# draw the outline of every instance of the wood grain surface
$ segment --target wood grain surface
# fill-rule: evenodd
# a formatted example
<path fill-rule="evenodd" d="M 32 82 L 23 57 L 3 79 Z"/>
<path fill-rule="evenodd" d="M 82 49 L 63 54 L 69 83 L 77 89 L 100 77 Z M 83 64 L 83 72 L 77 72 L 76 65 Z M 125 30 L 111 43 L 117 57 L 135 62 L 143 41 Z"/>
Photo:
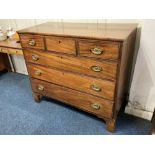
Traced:
<path fill-rule="evenodd" d="M 49 83 L 42 81 L 34 79 L 32 79 L 32 87 L 33 91 L 43 95 L 43 96 L 47 96 L 61 101 L 84 110 L 107 118 L 111 118 L 112 116 L 112 114 L 113 102 L 92 96 L 92 95 L 85 94 L 78 91 L 77 91 L 63 87 Z M 100 109 L 95 109 L 91 107 L 91 103 L 92 105 L 94 103 L 98 104 L 100 105 Z M 38 90 L 38 86 L 40 85 L 44 87 L 44 90 L 42 91 Z"/>
<path fill-rule="evenodd" d="M 41 51 L 33 50 L 24 50 L 25 58 L 26 61 L 29 62 L 42 65 L 46 67 L 52 67 L 63 70 L 81 74 L 87 75 L 99 78 L 107 79 L 112 80 L 116 80 L 116 74 L 117 66 L 117 62 L 107 61 L 99 61 L 85 58 L 75 57 L 57 54 L 50 52 Z M 101 68 L 101 71 L 96 72 L 92 70 L 92 66 L 96 66 Z M 36 61 L 32 59 L 33 56 L 37 56 L 38 58 L 38 60 Z"/>
<path fill-rule="evenodd" d="M 45 37 L 46 44 L 47 50 L 52 51 L 63 53 L 71 54 L 76 55 L 76 51 L 75 40 L 70 38 L 57 37 L 53 37 L 49 36 L 51 37 Z"/>
<path fill-rule="evenodd" d="M 25 33 L 30 34 L 40 34 L 44 35 L 70 37 L 82 38 L 86 38 L 106 40 L 111 40 L 124 41 L 137 26 L 139 24 L 124 24 L 108 23 L 110 24 L 104 23 L 63 23 L 59 22 L 61 23 L 47 22 L 49 23 L 45 23 L 28 28 L 18 31 L 19 34 Z"/>
<path fill-rule="evenodd" d="M 22 49 L 21 44 L 17 42 L 19 42 L 19 39 L 8 39 L 4 41 L 0 41 L 0 47 L 5 47 L 15 49 Z"/>
<path fill-rule="evenodd" d="M 46 81 L 60 85 L 83 92 L 89 93 L 96 96 L 101 97 L 108 99 L 113 100 L 114 98 L 115 82 L 108 81 L 104 80 L 97 79 L 95 78 L 77 75 L 72 73 L 58 70 L 35 65 L 29 64 L 27 65 L 29 74 L 31 77 Z M 98 92 L 92 89 L 90 86 L 94 84 L 101 88 L 101 91 Z M 36 71 L 40 71 L 42 73 L 39 76 L 35 74 Z"/>
<path fill-rule="evenodd" d="M 13 54 L 19 55 L 23 55 L 23 51 L 21 49 L 17 49 L 8 47 L 0 47 L 0 53 Z"/>
<path fill-rule="evenodd" d="M 41 49 L 45 49 L 44 40 L 43 41 L 43 36 L 39 35 L 28 34 L 24 34 L 22 35 L 21 33 L 20 37 L 21 43 L 23 48 L 28 48 Z M 36 41 L 35 42 L 35 45 L 33 46 L 29 45 L 29 41 L 32 40 Z"/>
<path fill-rule="evenodd" d="M 103 59 L 108 59 L 117 60 L 118 58 L 120 46 L 120 43 L 114 42 L 103 42 L 91 40 L 86 40 L 84 41 L 80 40 L 79 43 L 79 55 L 82 56 L 91 57 Z M 96 48 L 96 47 L 101 49 L 104 51 L 101 54 L 97 55 L 91 52 L 91 49 Z"/>

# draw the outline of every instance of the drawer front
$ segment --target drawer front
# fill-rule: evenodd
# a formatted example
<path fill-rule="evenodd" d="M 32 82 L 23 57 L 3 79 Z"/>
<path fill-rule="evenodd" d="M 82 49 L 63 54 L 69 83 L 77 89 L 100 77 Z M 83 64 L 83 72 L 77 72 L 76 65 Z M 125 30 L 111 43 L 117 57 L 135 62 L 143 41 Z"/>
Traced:
<path fill-rule="evenodd" d="M 58 55 L 50 53 L 37 51 L 33 50 L 24 50 L 24 53 L 26 61 L 29 62 L 46 66 L 54 67 L 60 69 L 77 73 L 82 74 L 88 75 L 100 78 L 110 79 L 111 80 L 115 80 L 116 78 L 116 73 L 117 63 L 113 62 L 99 61 L 92 60 L 84 58 L 71 57 L 63 55 Z"/>
<path fill-rule="evenodd" d="M 41 49 L 45 49 L 44 43 L 43 36 L 39 35 L 23 34 L 20 34 L 20 38 L 22 46 L 22 47 L 26 48 Z"/>
<path fill-rule="evenodd" d="M 10 48 L 0 47 L 0 51 L 1 53 L 14 54 L 19 55 L 23 55 L 23 51 L 20 49 L 16 49 Z"/>
<path fill-rule="evenodd" d="M 89 41 L 81 41 L 80 39 L 79 44 L 79 52 L 80 56 L 91 57 L 103 59 L 106 59 L 117 60 L 119 55 L 119 49 L 120 45 L 119 43 L 107 42 L 91 41 L 87 42 Z"/>
<path fill-rule="evenodd" d="M 51 69 L 35 65 L 29 64 L 28 65 L 28 71 L 31 77 L 37 78 L 43 80 L 60 85 L 77 90 L 101 97 L 113 100 L 114 99 L 114 95 L 115 83 L 113 82 L 108 81 L 94 78 L 84 76 L 80 76 L 80 75 L 67 72 L 53 69 Z"/>
<path fill-rule="evenodd" d="M 107 118 L 111 118 L 112 116 L 113 102 L 107 100 L 83 93 L 63 87 L 45 82 L 40 80 L 32 79 L 31 79 L 33 91 L 43 95 L 43 96 L 47 96 L 60 101 L 67 103 L 71 105 L 79 108 L 84 110 Z"/>
<path fill-rule="evenodd" d="M 76 55 L 76 50 L 75 41 L 74 39 L 59 37 L 46 36 L 46 38 L 45 36 L 47 50 L 56 52 L 69 54 Z"/>

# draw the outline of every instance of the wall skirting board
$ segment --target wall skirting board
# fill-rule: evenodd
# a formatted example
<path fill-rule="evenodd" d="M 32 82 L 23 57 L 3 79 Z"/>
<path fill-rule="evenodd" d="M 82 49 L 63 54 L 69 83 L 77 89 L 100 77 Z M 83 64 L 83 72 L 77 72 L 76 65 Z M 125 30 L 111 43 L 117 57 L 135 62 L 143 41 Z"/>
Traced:
<path fill-rule="evenodd" d="M 129 114 L 142 118 L 149 120 L 151 120 L 152 119 L 153 111 L 148 111 L 142 108 L 138 107 L 133 104 L 129 102 L 125 109 L 125 113 Z"/>

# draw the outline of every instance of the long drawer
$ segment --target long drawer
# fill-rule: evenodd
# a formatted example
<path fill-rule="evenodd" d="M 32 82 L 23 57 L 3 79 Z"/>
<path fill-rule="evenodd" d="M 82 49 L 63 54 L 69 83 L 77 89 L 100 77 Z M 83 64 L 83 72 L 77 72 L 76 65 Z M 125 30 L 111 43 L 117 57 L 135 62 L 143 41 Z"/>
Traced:
<path fill-rule="evenodd" d="M 115 82 L 108 81 L 85 76 L 81 76 L 77 74 L 72 73 L 58 70 L 53 69 L 40 66 L 39 65 L 27 64 L 29 75 L 32 77 L 43 80 L 60 85 L 77 90 L 101 97 L 108 99 L 113 100 L 114 98 Z"/>
<path fill-rule="evenodd" d="M 24 50 L 24 53 L 26 61 L 29 62 L 46 66 L 47 67 L 52 67 L 60 69 L 77 73 L 82 74 L 93 76 L 98 78 L 102 78 L 106 79 L 115 80 L 116 78 L 116 74 L 117 64 L 116 62 L 98 61 L 84 58 L 80 58 L 62 55 L 52 54 L 54 53 L 49 52 L 45 52 L 34 50 Z"/>
<path fill-rule="evenodd" d="M 84 110 L 107 118 L 111 118 L 112 117 L 113 103 L 113 102 L 100 98 L 90 95 L 86 94 L 70 89 L 53 84 L 39 80 L 33 79 L 31 79 L 32 84 L 32 88 L 34 92 L 41 94 L 41 95 L 50 97 L 67 103 L 71 105 L 79 108 Z"/>

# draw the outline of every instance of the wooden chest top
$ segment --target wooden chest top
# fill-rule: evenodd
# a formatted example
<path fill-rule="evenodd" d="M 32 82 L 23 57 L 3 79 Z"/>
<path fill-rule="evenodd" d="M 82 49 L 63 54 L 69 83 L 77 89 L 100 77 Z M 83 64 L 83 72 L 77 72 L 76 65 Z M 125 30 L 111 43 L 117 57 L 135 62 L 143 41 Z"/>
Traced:
<path fill-rule="evenodd" d="M 137 24 L 116 24 L 98 23 L 88 23 L 90 24 L 84 23 L 59 23 L 49 22 L 47 23 L 46 23 L 35 26 L 18 31 L 19 35 L 21 33 L 40 34 L 45 35 L 62 36 L 71 37 L 86 38 L 90 38 L 106 40 L 111 40 L 124 41 L 137 26 Z"/>

